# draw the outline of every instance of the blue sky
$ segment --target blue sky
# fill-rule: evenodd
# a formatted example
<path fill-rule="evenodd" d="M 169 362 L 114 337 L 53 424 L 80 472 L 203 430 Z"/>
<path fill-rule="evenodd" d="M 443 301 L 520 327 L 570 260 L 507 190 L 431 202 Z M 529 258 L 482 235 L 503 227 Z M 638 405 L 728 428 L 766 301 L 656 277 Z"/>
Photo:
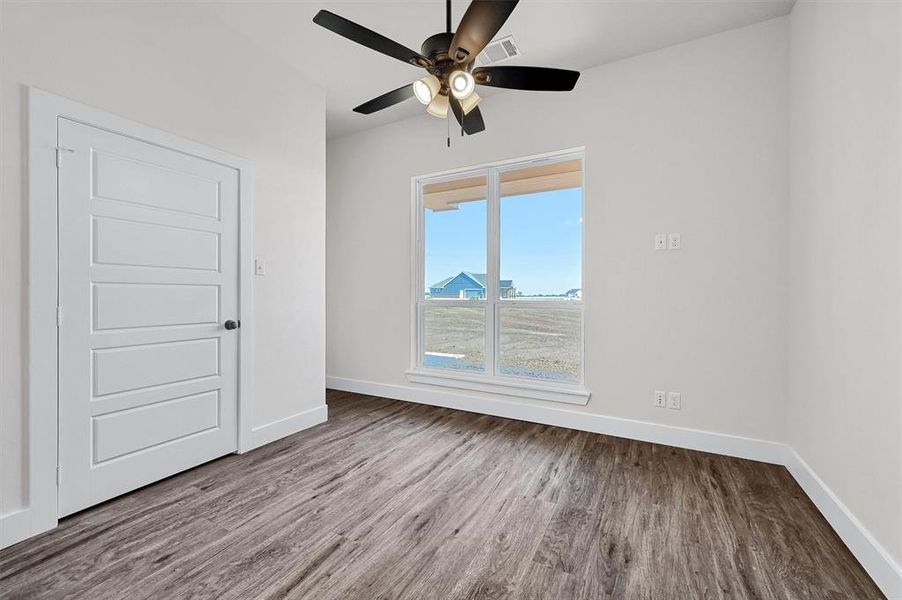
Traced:
<path fill-rule="evenodd" d="M 501 198 L 501 279 L 513 279 L 517 289 L 525 294 L 561 294 L 572 288 L 581 288 L 580 242 L 581 238 L 581 188 L 561 190 Z M 425 210 L 426 286 L 463 271 L 486 273 L 486 201 L 473 201 L 459 204 L 459 210 L 436 212 Z"/>

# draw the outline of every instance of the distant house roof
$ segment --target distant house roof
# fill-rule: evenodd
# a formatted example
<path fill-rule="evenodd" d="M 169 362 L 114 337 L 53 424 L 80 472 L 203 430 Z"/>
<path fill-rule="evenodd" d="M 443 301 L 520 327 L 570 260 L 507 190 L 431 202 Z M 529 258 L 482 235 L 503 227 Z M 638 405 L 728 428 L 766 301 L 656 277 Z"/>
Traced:
<path fill-rule="evenodd" d="M 443 288 L 451 281 L 462 275 L 470 279 L 480 287 L 484 289 L 486 285 L 486 273 L 462 272 L 458 274 L 444 279 L 430 286 L 430 289 Z M 499 287 L 504 288 L 508 288 L 512 287 L 512 280 L 499 280 Z"/>
<path fill-rule="evenodd" d="M 449 277 L 442 280 L 441 281 L 431 285 L 430 288 L 442 288 L 446 285 L 453 279 L 458 276 L 454 275 L 456 276 Z"/>
<path fill-rule="evenodd" d="M 480 286 L 484 288 L 486 284 L 486 274 L 482 273 L 464 272 L 463 274 L 479 283 Z"/>

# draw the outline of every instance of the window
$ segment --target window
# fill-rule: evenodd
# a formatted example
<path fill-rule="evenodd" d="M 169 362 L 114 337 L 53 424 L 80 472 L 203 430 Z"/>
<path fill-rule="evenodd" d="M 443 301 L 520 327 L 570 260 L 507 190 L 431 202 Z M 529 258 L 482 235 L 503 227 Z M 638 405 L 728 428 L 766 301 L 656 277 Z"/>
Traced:
<path fill-rule="evenodd" d="M 583 300 L 582 296 L 583 194 L 583 151 L 566 152 L 478 167 L 444 175 L 415 178 L 415 262 L 414 315 L 410 379 L 414 381 L 583 404 L 589 399 L 583 387 Z"/>

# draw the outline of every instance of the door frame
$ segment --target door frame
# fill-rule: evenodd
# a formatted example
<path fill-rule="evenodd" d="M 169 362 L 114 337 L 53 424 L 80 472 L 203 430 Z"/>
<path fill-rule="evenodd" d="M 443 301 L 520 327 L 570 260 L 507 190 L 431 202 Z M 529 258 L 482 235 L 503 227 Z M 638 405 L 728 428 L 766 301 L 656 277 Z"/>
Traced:
<path fill-rule="evenodd" d="M 27 444 L 25 457 L 27 480 L 25 488 L 27 524 L 21 533 L 28 537 L 56 527 L 58 520 L 58 455 L 59 433 L 58 410 L 58 227 L 58 161 L 66 161 L 66 150 L 58 148 L 58 119 L 63 118 L 233 168 L 238 172 L 239 235 L 238 319 L 242 320 L 239 332 L 237 397 L 238 415 L 238 454 L 252 449 L 254 316 L 253 307 L 253 166 L 250 161 L 105 112 L 30 86 L 27 90 L 28 115 L 27 144 L 27 170 L 28 238 L 26 418 Z"/>

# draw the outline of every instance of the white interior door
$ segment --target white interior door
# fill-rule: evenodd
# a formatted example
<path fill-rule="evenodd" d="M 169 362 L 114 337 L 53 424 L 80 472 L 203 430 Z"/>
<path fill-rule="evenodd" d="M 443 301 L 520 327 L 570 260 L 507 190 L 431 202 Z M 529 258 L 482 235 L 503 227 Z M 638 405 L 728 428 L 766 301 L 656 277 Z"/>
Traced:
<path fill-rule="evenodd" d="M 59 173 L 59 457 L 60 461 L 59 512 L 61 517 L 237 449 L 237 361 L 240 329 L 226 329 L 225 321 L 238 319 L 238 172 L 233 168 L 62 118 L 58 122 L 59 145 L 63 148 Z"/>

